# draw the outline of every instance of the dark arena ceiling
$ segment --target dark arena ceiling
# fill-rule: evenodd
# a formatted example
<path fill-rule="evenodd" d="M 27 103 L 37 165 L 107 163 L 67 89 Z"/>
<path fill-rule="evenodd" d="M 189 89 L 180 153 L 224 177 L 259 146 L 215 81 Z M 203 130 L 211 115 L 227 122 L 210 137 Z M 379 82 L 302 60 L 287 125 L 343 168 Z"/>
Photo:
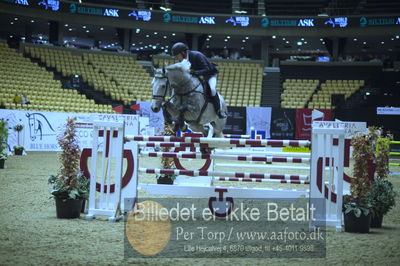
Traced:
<path fill-rule="evenodd" d="M 118 0 L 114 1 L 104 0 L 81 0 L 82 3 L 114 6 L 129 8 L 147 9 L 160 10 L 160 7 L 169 9 L 175 12 L 217 13 L 218 14 L 233 14 L 243 10 L 248 15 L 265 15 L 269 16 L 278 15 L 292 15 L 296 16 L 301 15 L 314 16 L 320 14 L 326 14 L 330 16 L 347 15 L 361 15 L 384 14 L 400 14 L 400 0 L 217 0 L 201 0 L 197 1 L 189 0 Z M 78 1 L 69 1 L 72 2 L 80 2 Z"/>
<path fill-rule="evenodd" d="M 104 0 L 67 0 L 61 2 L 72 3 L 79 3 L 94 6 L 127 9 L 144 9 L 156 11 L 178 12 L 202 14 L 243 14 L 261 16 L 316 16 L 321 15 L 330 16 L 347 15 L 351 16 L 400 15 L 400 0 L 218 0 L 201 0 L 197 1 L 187 0 L 116 0 L 112 1 Z M 84 48 L 94 46 L 94 42 L 98 42 L 100 48 L 114 50 L 121 49 L 117 28 L 101 24 L 93 25 L 79 21 L 60 22 L 62 28 L 64 45 L 72 45 Z M 0 38 L 6 39 L 12 36 L 19 36 L 23 38 L 29 28 L 35 42 L 48 43 L 50 20 L 38 17 L 31 17 L 28 13 L 23 15 L 15 15 L 0 11 Z M 166 28 L 154 30 L 132 27 L 130 52 L 147 51 L 151 53 L 169 52 L 170 47 L 174 42 L 185 41 L 185 31 L 170 31 Z M 270 36 L 269 45 L 269 53 L 282 54 L 309 54 L 326 52 L 326 48 L 324 36 L 318 34 L 305 36 L 298 33 L 290 35 L 278 34 Z M 379 32 L 369 36 L 345 36 L 347 40 L 346 48 L 348 53 L 391 53 L 400 51 L 400 38 L 398 32 Z M 249 33 L 232 35 L 228 34 L 206 34 L 203 49 L 230 49 L 242 51 L 248 56 L 261 41 L 262 36 L 255 36 Z"/>

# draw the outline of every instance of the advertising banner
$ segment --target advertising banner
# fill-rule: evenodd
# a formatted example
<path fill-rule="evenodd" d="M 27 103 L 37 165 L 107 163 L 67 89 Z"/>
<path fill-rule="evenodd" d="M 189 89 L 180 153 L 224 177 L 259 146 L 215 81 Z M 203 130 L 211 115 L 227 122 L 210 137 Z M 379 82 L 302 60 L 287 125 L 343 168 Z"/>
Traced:
<path fill-rule="evenodd" d="M 92 141 L 92 123 L 94 120 L 109 121 L 125 121 L 125 135 L 137 133 L 138 122 L 140 122 L 143 128 L 148 127 L 148 121 L 142 118 L 139 120 L 139 116 L 135 115 L 109 114 L 64 113 L 21 110 L 12 110 L 2 109 L 0 112 L 0 118 L 8 121 L 9 133 L 8 143 L 10 151 L 17 145 L 24 146 L 26 151 L 59 151 L 60 149 L 57 142 L 57 138 L 64 126 L 68 117 L 77 117 L 76 125 L 80 148 L 90 148 Z M 25 128 L 19 134 L 13 128 L 16 124 L 22 124 Z"/>
<path fill-rule="evenodd" d="M 298 139 L 306 139 L 310 140 L 311 138 L 311 130 L 312 130 L 311 126 L 313 121 L 330 121 L 332 116 L 332 114 L 331 110 L 321 109 L 296 109 L 296 134 L 295 138 Z"/>
<path fill-rule="evenodd" d="M 246 107 L 246 126 L 247 124 L 246 134 L 251 135 L 251 130 L 253 129 L 259 133 L 265 134 L 265 138 L 270 138 L 271 113 L 272 108 L 270 107 Z"/>
<path fill-rule="evenodd" d="M 295 137 L 295 121 L 296 114 L 295 109 L 289 109 L 274 108 L 272 109 L 271 128 L 271 138 L 274 139 L 294 139 Z"/>
<path fill-rule="evenodd" d="M 223 131 L 226 134 L 236 134 L 241 135 L 246 134 L 246 117 L 247 119 L 246 111 L 246 107 L 232 107 L 228 106 L 228 116 L 226 125 Z"/>

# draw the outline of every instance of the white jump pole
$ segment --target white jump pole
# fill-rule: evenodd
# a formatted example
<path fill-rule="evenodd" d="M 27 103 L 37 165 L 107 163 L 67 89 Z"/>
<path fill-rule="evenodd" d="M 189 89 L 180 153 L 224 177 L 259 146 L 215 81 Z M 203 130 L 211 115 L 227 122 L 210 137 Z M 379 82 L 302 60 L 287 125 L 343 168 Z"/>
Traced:
<path fill-rule="evenodd" d="M 110 122 L 94 121 L 93 126 L 92 159 L 92 163 L 90 175 L 90 188 L 88 213 L 85 219 L 89 220 L 94 219 L 96 215 L 109 216 L 108 220 L 111 222 L 116 221 L 122 218 L 118 212 L 121 202 L 121 190 L 122 168 L 123 149 L 124 123 L 122 122 Z M 97 192 L 96 186 L 98 182 L 97 178 L 98 160 L 98 153 L 101 153 L 101 176 L 99 185 L 100 187 L 100 192 Z M 113 172 L 114 178 L 114 192 L 111 192 L 111 176 Z M 99 144 L 99 138 L 102 133 L 103 137 L 102 145 Z M 108 155 L 107 164 L 106 162 L 106 158 Z M 111 169 L 115 169 L 112 173 Z"/>

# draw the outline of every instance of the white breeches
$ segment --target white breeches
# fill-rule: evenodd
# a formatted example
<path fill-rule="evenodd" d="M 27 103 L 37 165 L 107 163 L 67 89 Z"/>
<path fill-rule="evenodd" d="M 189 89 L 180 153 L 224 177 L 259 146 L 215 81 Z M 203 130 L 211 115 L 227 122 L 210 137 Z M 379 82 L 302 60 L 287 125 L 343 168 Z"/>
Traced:
<path fill-rule="evenodd" d="M 214 96 L 216 95 L 217 89 L 216 91 L 217 80 L 217 76 L 215 75 L 211 77 L 208 82 L 211 90 L 211 95 Z"/>

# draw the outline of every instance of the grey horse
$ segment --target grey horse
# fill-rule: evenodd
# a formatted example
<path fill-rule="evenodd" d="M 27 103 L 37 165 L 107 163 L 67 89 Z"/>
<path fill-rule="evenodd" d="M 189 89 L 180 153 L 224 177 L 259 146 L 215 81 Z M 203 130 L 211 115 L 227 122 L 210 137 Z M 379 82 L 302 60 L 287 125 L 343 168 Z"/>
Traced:
<path fill-rule="evenodd" d="M 163 109 L 165 121 L 169 124 L 174 124 L 174 130 L 185 130 L 186 123 L 193 132 L 200 132 L 207 137 L 223 137 L 223 130 L 226 123 L 226 118 L 220 119 L 216 113 L 214 107 L 210 101 L 202 82 L 198 78 L 190 74 L 190 62 L 185 59 L 182 62 L 167 66 L 166 68 L 159 68 L 155 69 L 155 75 L 152 84 L 152 99 L 151 108 L 153 112 L 158 112 Z M 222 107 L 222 111 L 227 112 L 227 108 L 224 100 L 221 96 Z M 165 98 L 169 96 L 169 101 Z"/>

